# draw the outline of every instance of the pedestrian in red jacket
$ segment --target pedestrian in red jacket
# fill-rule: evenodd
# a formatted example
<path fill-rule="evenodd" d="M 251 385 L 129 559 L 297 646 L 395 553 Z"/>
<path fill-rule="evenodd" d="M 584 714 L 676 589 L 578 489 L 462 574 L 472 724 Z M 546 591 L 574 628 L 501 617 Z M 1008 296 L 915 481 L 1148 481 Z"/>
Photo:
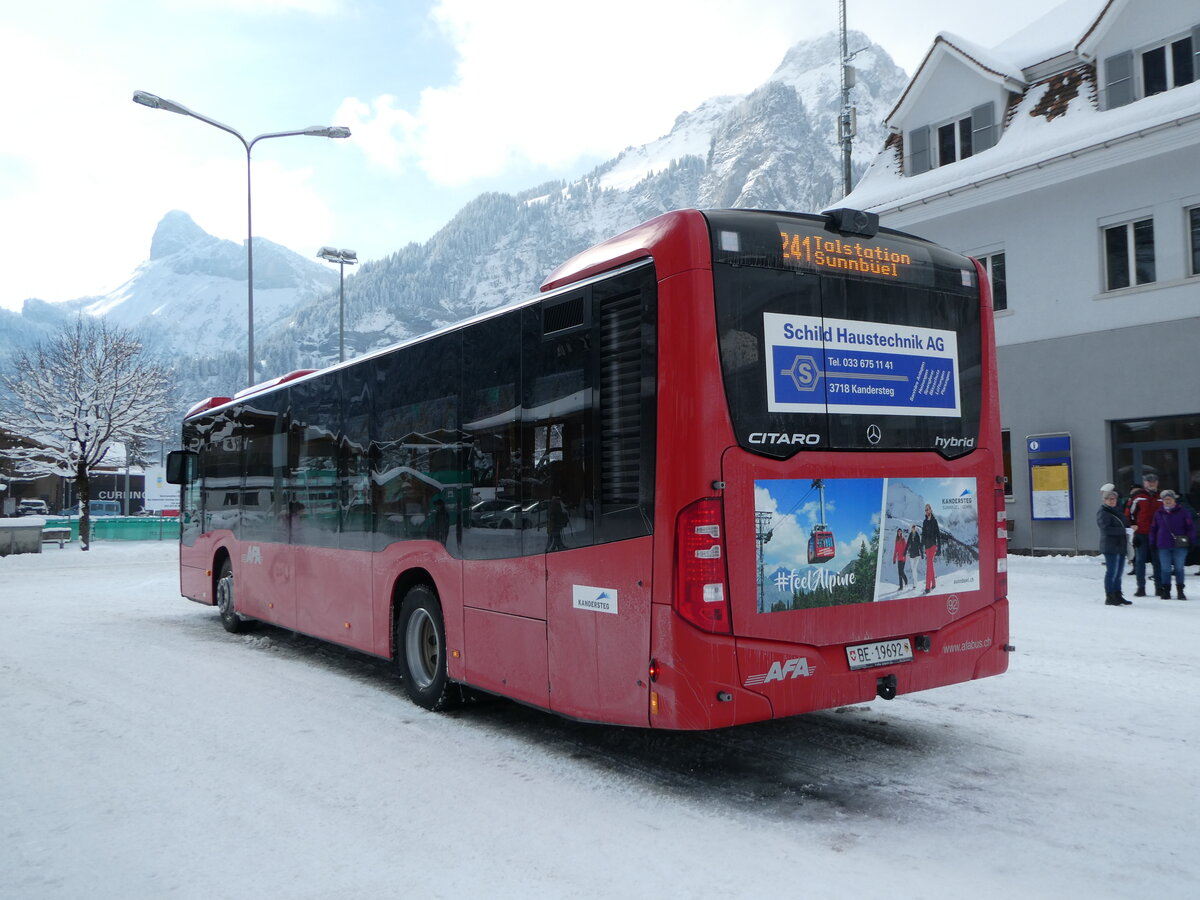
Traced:
<path fill-rule="evenodd" d="M 1153 575 L 1156 586 L 1160 583 L 1158 554 L 1151 548 L 1149 536 L 1154 515 L 1162 506 L 1158 491 L 1158 476 L 1153 473 L 1146 473 L 1143 477 L 1142 487 L 1135 487 L 1131 492 L 1127 510 L 1128 523 L 1135 528 L 1133 540 L 1135 554 L 1134 570 L 1137 586 L 1134 596 L 1145 597 L 1146 565 L 1148 559 L 1153 569 Z"/>

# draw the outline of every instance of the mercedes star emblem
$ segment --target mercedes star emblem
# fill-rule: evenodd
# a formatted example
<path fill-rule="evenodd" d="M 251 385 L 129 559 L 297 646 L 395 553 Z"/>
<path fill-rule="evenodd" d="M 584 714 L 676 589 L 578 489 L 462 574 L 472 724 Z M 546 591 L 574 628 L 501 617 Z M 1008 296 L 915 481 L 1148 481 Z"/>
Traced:
<path fill-rule="evenodd" d="M 867 438 L 870 444 L 874 445 L 879 443 L 882 436 L 880 428 L 876 424 L 871 424 L 867 430 Z"/>

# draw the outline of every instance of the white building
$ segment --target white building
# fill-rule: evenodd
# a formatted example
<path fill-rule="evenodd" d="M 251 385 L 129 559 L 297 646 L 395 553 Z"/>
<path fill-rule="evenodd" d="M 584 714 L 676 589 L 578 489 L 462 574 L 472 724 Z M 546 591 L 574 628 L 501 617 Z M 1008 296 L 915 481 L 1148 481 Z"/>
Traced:
<path fill-rule="evenodd" d="M 1178 490 L 1200 511 L 1200 4 L 1191 0 L 1068 0 L 999 46 L 987 50 L 946 32 L 939 35 L 886 122 L 892 137 L 843 205 L 877 212 L 886 226 L 912 232 L 982 259 L 994 279 L 1002 415 L 1009 485 L 1010 547 L 1096 549 L 1100 484 L 1113 481 L 1124 495 L 1146 470 L 1159 473 L 1162 487 Z M 1029 468 L 1050 459 L 1070 460 L 1071 518 L 1043 518 L 1055 505 L 1043 503 L 1065 466 Z M 1069 453 L 1030 454 L 1029 437 L 1069 435 Z"/>

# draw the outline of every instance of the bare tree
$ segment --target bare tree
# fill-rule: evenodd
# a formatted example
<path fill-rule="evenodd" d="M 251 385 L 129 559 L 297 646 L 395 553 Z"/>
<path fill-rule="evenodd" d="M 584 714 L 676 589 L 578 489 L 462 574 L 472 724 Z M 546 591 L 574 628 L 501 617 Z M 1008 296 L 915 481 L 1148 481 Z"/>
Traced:
<path fill-rule="evenodd" d="M 9 394 L 0 398 L 0 426 L 31 441 L 36 446 L 16 447 L 1 452 L 14 460 L 22 475 L 54 475 L 74 479 L 79 503 L 81 549 L 90 549 L 89 473 L 105 459 L 116 443 L 136 444 L 139 440 L 162 437 L 171 405 L 172 370 L 150 359 L 134 335 L 100 320 L 79 318 L 56 336 L 14 354 L 9 373 L 0 378 Z"/>

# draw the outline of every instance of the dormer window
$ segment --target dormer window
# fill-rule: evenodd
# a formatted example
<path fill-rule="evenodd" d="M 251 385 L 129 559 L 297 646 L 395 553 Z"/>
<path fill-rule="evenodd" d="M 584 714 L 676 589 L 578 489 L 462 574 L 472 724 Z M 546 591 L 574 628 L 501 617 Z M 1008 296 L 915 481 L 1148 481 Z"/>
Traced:
<path fill-rule="evenodd" d="M 937 165 L 941 166 L 972 156 L 972 129 L 971 120 L 969 116 L 937 127 L 936 131 L 937 139 Z"/>
<path fill-rule="evenodd" d="M 1104 63 L 1105 92 L 1105 109 L 1112 109 L 1195 81 L 1200 65 L 1197 61 L 1200 50 L 1200 25 L 1187 34 L 1179 35 L 1135 51 L 1127 51 L 1107 58 Z"/>
<path fill-rule="evenodd" d="M 1145 96 L 1150 96 L 1194 81 L 1193 49 L 1191 37 L 1188 36 L 1145 51 L 1141 55 L 1144 91 Z"/>
<path fill-rule="evenodd" d="M 976 107 L 969 112 L 935 125 L 925 125 L 907 132 L 906 143 L 907 159 L 906 174 L 914 175 L 964 159 L 995 145 L 998 129 L 995 123 L 995 102 L 989 102 Z"/>

